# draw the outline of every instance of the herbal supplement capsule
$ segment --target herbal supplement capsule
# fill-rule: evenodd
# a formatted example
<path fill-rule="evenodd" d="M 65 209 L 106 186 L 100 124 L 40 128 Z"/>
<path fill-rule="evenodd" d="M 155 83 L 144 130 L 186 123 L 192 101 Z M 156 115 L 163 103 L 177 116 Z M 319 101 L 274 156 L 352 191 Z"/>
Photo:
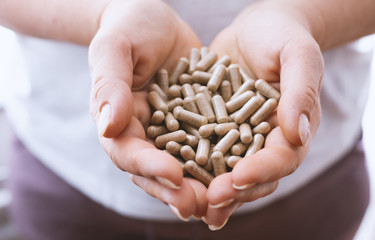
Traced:
<path fill-rule="evenodd" d="M 240 111 L 238 110 L 234 112 L 229 115 L 230 121 L 233 122 L 234 122 L 235 115 Z"/>
<path fill-rule="evenodd" d="M 198 83 L 193 83 L 192 86 L 195 92 L 195 94 L 199 92 L 199 89 L 202 85 Z"/>
<path fill-rule="evenodd" d="M 160 86 L 154 83 L 152 83 L 151 85 L 150 83 L 149 92 L 153 91 L 157 92 L 160 96 L 165 102 L 169 101 L 169 99 L 167 95 L 165 94 L 168 92 L 165 92 L 159 87 Z"/>
<path fill-rule="evenodd" d="M 215 70 L 212 75 L 207 84 L 207 88 L 212 92 L 216 92 L 218 89 L 222 81 L 225 74 L 226 69 L 224 65 L 220 64 L 215 69 Z"/>
<path fill-rule="evenodd" d="M 263 147 L 263 146 L 265 139 L 263 135 L 261 134 L 255 134 L 253 138 L 253 140 L 248 149 L 245 155 L 246 156 L 254 154 Z"/>
<path fill-rule="evenodd" d="M 250 123 L 252 126 L 256 126 L 261 122 L 268 118 L 276 108 L 278 104 L 277 100 L 273 98 L 270 98 L 250 117 Z"/>
<path fill-rule="evenodd" d="M 169 141 L 168 143 L 167 141 L 166 147 L 166 151 L 173 155 L 177 155 L 180 154 L 180 150 L 182 146 L 182 145 L 174 141 Z"/>
<path fill-rule="evenodd" d="M 225 103 L 225 104 L 227 111 L 231 113 L 239 109 L 255 95 L 254 92 L 251 91 L 247 91 L 243 93 L 236 98 L 232 99 Z"/>
<path fill-rule="evenodd" d="M 220 95 L 214 95 L 216 96 L 212 97 L 212 104 L 216 118 L 216 120 L 219 124 L 229 122 L 229 117 L 227 112 L 225 103 L 223 99 Z"/>
<path fill-rule="evenodd" d="M 158 110 L 154 112 L 153 112 L 150 122 L 152 125 L 156 125 L 160 124 L 164 121 L 165 117 L 165 115 L 162 111 Z"/>
<path fill-rule="evenodd" d="M 173 131 L 175 131 L 179 129 L 179 123 L 176 119 L 171 112 L 168 112 L 165 117 L 165 124 L 168 130 L 172 132 Z"/>
<path fill-rule="evenodd" d="M 177 83 L 181 74 L 183 74 L 187 69 L 189 65 L 189 60 L 187 58 L 183 57 L 181 58 L 180 58 L 175 68 L 170 77 L 169 81 L 170 85 L 178 84 Z"/>
<path fill-rule="evenodd" d="M 231 151 L 230 151 L 232 155 L 239 156 L 240 156 L 246 152 L 249 146 L 249 144 L 245 144 L 241 142 L 237 142 L 239 143 L 235 143 L 231 148 Z"/>
<path fill-rule="evenodd" d="M 151 105 L 153 107 L 157 110 L 159 110 L 163 112 L 165 115 L 168 111 L 168 106 L 157 92 L 153 91 L 152 91 L 148 93 L 147 99 L 148 101 Z"/>
<path fill-rule="evenodd" d="M 188 145 L 185 145 L 181 147 L 180 152 L 181 157 L 186 161 L 190 160 L 194 160 L 195 159 L 195 155 L 196 155 L 192 147 Z"/>
<path fill-rule="evenodd" d="M 224 136 L 226 134 L 231 130 L 234 129 L 238 129 L 238 125 L 234 122 L 231 122 L 227 123 L 223 123 L 219 124 L 215 127 L 215 131 L 216 135 L 220 136 Z"/>
<path fill-rule="evenodd" d="M 255 83 L 255 88 L 262 94 L 268 98 L 273 98 L 277 100 L 278 101 L 281 95 L 274 87 L 264 80 L 262 79 L 258 79 Z"/>
<path fill-rule="evenodd" d="M 184 145 L 188 145 L 192 147 L 193 148 L 197 147 L 199 140 L 200 139 L 196 136 L 189 134 L 187 134 L 187 138 L 186 139 L 183 143 Z"/>
<path fill-rule="evenodd" d="M 190 57 L 189 59 L 190 61 L 189 68 L 188 72 L 191 73 L 195 70 L 196 65 L 200 59 L 201 55 L 201 53 L 199 49 L 197 48 L 192 48 L 190 53 Z"/>
<path fill-rule="evenodd" d="M 150 138 L 154 138 L 167 133 L 168 131 L 166 127 L 164 126 L 156 126 L 152 125 L 148 127 L 146 133 L 147 131 L 147 136 Z"/>
<path fill-rule="evenodd" d="M 237 64 L 231 64 L 228 68 L 228 74 L 230 82 L 231 82 L 232 90 L 235 93 L 240 87 L 242 83 L 242 78 L 239 69 L 239 65 Z"/>
<path fill-rule="evenodd" d="M 167 91 L 169 87 L 169 78 L 168 71 L 165 69 L 160 69 L 157 73 L 157 85 L 162 89 L 164 93 L 167 93 Z"/>
<path fill-rule="evenodd" d="M 253 84 L 251 84 L 251 88 L 248 90 L 255 90 L 255 80 L 254 80 L 255 78 L 253 74 L 252 73 L 250 74 L 246 73 L 240 66 L 240 73 L 243 80 L 243 82 L 249 81 Z"/>
<path fill-rule="evenodd" d="M 194 136 L 198 138 L 198 139 L 202 137 L 200 135 L 198 129 L 186 123 L 182 122 L 181 127 L 183 130 L 189 134 Z"/>
<path fill-rule="evenodd" d="M 229 65 L 231 61 L 230 57 L 226 55 L 222 56 L 217 62 L 216 60 L 215 64 L 206 72 L 213 73 L 216 67 L 222 64 L 223 65 L 226 67 L 229 66 Z"/>
<path fill-rule="evenodd" d="M 194 83 L 198 83 L 200 84 L 207 85 L 208 82 L 212 75 L 213 74 L 201 71 L 194 71 L 192 74 L 192 78 Z"/>
<path fill-rule="evenodd" d="M 192 86 L 193 85 L 187 84 L 183 84 L 185 85 L 182 85 L 181 91 L 182 95 L 184 98 L 189 97 L 193 97 L 195 96 L 195 92 Z"/>
<path fill-rule="evenodd" d="M 184 169 L 207 187 L 209 186 L 214 177 L 208 172 L 200 166 L 194 161 L 192 160 L 190 160 L 186 162 L 184 166 Z"/>
<path fill-rule="evenodd" d="M 198 145 L 196 153 L 195 160 L 199 165 L 203 165 L 207 163 L 209 157 L 210 145 L 210 141 L 209 139 L 201 138 L 198 143 Z"/>
<path fill-rule="evenodd" d="M 201 166 L 207 171 L 210 172 L 214 171 L 213 170 L 213 166 L 212 161 L 210 156 L 206 164 Z"/>
<path fill-rule="evenodd" d="M 180 98 L 175 98 L 167 102 L 168 108 L 168 109 L 171 113 L 175 107 L 179 106 L 183 106 L 183 100 Z"/>
<path fill-rule="evenodd" d="M 185 97 L 183 101 L 183 105 L 184 109 L 185 109 L 192 112 L 199 114 L 199 110 L 197 106 L 193 97 Z"/>
<path fill-rule="evenodd" d="M 207 124 L 207 118 L 203 116 L 186 110 L 179 106 L 173 110 L 173 114 L 176 119 L 186 123 L 190 125 L 198 128 L 203 125 Z"/>
<path fill-rule="evenodd" d="M 180 75 L 179 79 L 179 83 L 182 85 L 188 83 L 188 84 L 192 84 L 193 82 L 193 77 L 190 75 L 186 73 L 185 73 L 181 75 Z"/>
<path fill-rule="evenodd" d="M 230 82 L 227 80 L 223 80 L 220 86 L 220 93 L 223 98 L 225 102 L 228 102 L 230 99 L 232 95 L 232 90 Z"/>
<path fill-rule="evenodd" d="M 263 101 L 260 97 L 254 96 L 246 103 L 245 104 L 235 115 L 234 119 L 237 124 L 240 124 L 244 122 L 259 108 L 260 108 L 263 103 Z"/>
<path fill-rule="evenodd" d="M 236 98 L 243 93 L 247 91 L 251 91 L 254 90 L 254 83 L 250 82 L 252 81 L 246 80 L 240 87 L 233 95 L 231 98 L 231 99 L 235 99 Z"/>
<path fill-rule="evenodd" d="M 212 108 L 210 103 L 207 99 L 203 93 L 199 93 L 195 95 L 195 102 L 198 108 L 200 113 L 205 117 L 206 117 L 209 123 L 211 123 L 215 122 L 215 115 Z"/>
<path fill-rule="evenodd" d="M 250 125 L 247 123 L 242 123 L 239 127 L 240 135 L 240 139 L 242 143 L 246 144 L 250 144 L 252 140 L 252 131 Z"/>
<path fill-rule="evenodd" d="M 215 127 L 219 124 L 215 123 L 210 123 L 212 124 L 207 124 L 200 127 L 199 129 L 199 133 L 203 138 L 207 138 L 211 136 L 215 133 Z"/>
<path fill-rule="evenodd" d="M 214 64 L 218 57 L 216 52 L 211 51 L 206 55 L 203 57 L 201 59 L 197 64 L 195 69 L 201 71 L 205 71 L 211 67 Z"/>
<path fill-rule="evenodd" d="M 240 134 L 238 130 L 235 129 L 231 129 L 215 146 L 213 150 L 214 151 L 219 151 L 223 154 L 225 154 L 239 138 Z"/>
<path fill-rule="evenodd" d="M 223 156 L 222 152 L 218 151 L 214 151 L 211 156 L 211 160 L 213 165 L 214 171 L 214 173 L 215 177 L 216 177 L 226 172 L 226 165 Z"/>
<path fill-rule="evenodd" d="M 257 90 L 255 93 L 255 95 L 262 98 L 264 102 L 267 100 L 266 97 Z"/>
<path fill-rule="evenodd" d="M 167 93 L 170 99 L 179 98 L 181 97 L 181 88 L 183 88 L 179 85 L 173 85 L 171 86 L 170 86 Z"/>
<path fill-rule="evenodd" d="M 226 162 L 229 167 L 234 168 L 234 167 L 237 163 L 239 161 L 243 158 L 239 156 L 230 156 L 227 161 L 228 162 Z"/>
<path fill-rule="evenodd" d="M 204 46 L 205 47 L 201 47 L 200 51 L 201 59 L 205 57 L 209 52 L 209 51 L 208 47 Z"/>
<path fill-rule="evenodd" d="M 211 104 L 212 98 L 212 96 L 210 92 L 206 86 L 201 86 L 198 91 L 198 93 L 203 93 L 205 96 L 208 102 Z"/>
<path fill-rule="evenodd" d="M 178 143 L 180 143 L 186 140 L 186 132 L 182 130 L 178 130 L 178 131 L 168 133 L 158 136 L 155 140 L 155 146 L 160 149 L 165 147 L 166 144 L 170 141 L 174 141 Z"/>
<path fill-rule="evenodd" d="M 260 134 L 265 135 L 269 133 L 271 129 L 271 127 L 269 123 L 267 122 L 263 122 L 259 123 L 255 128 L 254 126 L 253 133 L 256 134 Z"/>

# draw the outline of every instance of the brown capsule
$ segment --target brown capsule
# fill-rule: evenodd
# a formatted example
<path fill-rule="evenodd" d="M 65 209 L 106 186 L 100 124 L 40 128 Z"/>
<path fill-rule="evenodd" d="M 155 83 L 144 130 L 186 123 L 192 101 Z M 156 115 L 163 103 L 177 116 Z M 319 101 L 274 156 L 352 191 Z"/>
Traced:
<path fill-rule="evenodd" d="M 207 124 L 200 127 L 199 130 L 199 134 L 202 136 L 200 137 L 207 138 L 211 136 L 214 135 L 215 131 L 215 127 L 219 124 L 215 123 L 210 123 L 212 124 Z"/>
<path fill-rule="evenodd" d="M 245 155 L 246 156 L 248 156 L 254 154 L 262 148 L 265 140 L 264 136 L 261 134 L 255 134 L 253 138 L 252 142 L 249 147 Z"/>
<path fill-rule="evenodd" d="M 255 87 L 260 93 L 268 98 L 273 98 L 277 100 L 277 101 L 279 100 L 281 95 L 279 91 L 277 91 L 274 87 L 264 80 L 262 79 L 258 79 L 255 83 Z"/>
<path fill-rule="evenodd" d="M 215 115 L 212 108 L 210 103 L 207 99 L 205 95 L 203 93 L 199 93 L 195 95 L 195 102 L 198 108 L 200 113 L 205 117 L 206 117 L 209 123 L 211 123 L 215 122 Z"/>
<path fill-rule="evenodd" d="M 251 73 L 251 74 L 246 73 L 240 66 L 240 73 L 243 80 L 243 82 L 249 81 L 253 84 L 251 84 L 251 88 L 249 90 L 253 91 L 254 89 L 255 91 L 255 79 L 254 81 L 255 77 L 254 74 Z"/>
<path fill-rule="evenodd" d="M 162 89 L 164 93 L 167 93 L 169 86 L 169 78 L 168 71 L 165 69 L 160 69 L 157 73 L 157 85 Z"/>
<path fill-rule="evenodd" d="M 192 48 L 190 53 L 190 57 L 189 59 L 190 61 L 189 68 L 188 72 L 191 73 L 195 71 L 196 64 L 199 62 L 201 55 L 200 49 L 196 48 Z"/>
<path fill-rule="evenodd" d="M 165 115 L 162 111 L 158 110 L 154 112 L 153 112 L 150 122 L 152 125 L 156 125 L 160 124 L 164 121 L 165 117 Z"/>
<path fill-rule="evenodd" d="M 167 128 L 164 126 L 156 126 L 152 125 L 148 127 L 146 133 L 147 131 L 147 136 L 150 138 L 154 138 L 164 134 L 168 132 Z"/>
<path fill-rule="evenodd" d="M 190 160 L 194 160 L 195 159 L 195 155 L 196 155 L 192 147 L 188 145 L 185 145 L 181 147 L 180 152 L 181 157 L 186 161 Z"/>
<path fill-rule="evenodd" d="M 232 90 L 230 82 L 227 80 L 223 80 L 220 87 L 220 93 L 223 98 L 225 102 L 228 102 L 230 99 L 232 95 Z"/>
<path fill-rule="evenodd" d="M 209 186 L 214 177 L 208 172 L 194 161 L 192 160 L 190 160 L 185 163 L 184 168 L 185 170 L 201 182 L 207 187 Z"/>
<path fill-rule="evenodd" d="M 201 71 L 205 71 L 211 67 L 214 64 L 218 57 L 216 52 L 211 51 L 206 55 L 203 57 L 201 59 L 197 64 L 195 69 Z"/>
<path fill-rule="evenodd" d="M 195 92 L 192 86 L 193 85 L 187 84 L 183 84 L 185 85 L 182 85 L 181 91 L 182 95 L 184 98 L 189 97 L 193 97 L 195 96 Z"/>
<path fill-rule="evenodd" d="M 218 89 L 222 81 L 225 74 L 226 69 L 224 65 L 221 64 L 216 67 L 212 75 L 207 84 L 207 88 L 212 92 L 216 92 Z"/>
<path fill-rule="evenodd" d="M 171 113 L 175 107 L 179 106 L 183 106 L 183 100 L 180 98 L 175 98 L 167 102 L 168 108 L 168 109 Z"/>
<path fill-rule="evenodd" d="M 252 126 L 256 126 L 263 121 L 269 117 L 273 112 L 276 108 L 278 104 L 277 100 L 273 98 L 270 98 L 251 116 L 250 121 L 250 122 Z"/>
<path fill-rule="evenodd" d="M 212 162 L 211 157 L 209 157 L 208 162 L 204 165 L 201 166 L 207 171 L 210 172 L 214 171 L 213 170 L 213 166 Z"/>
<path fill-rule="evenodd" d="M 196 136 L 189 134 L 187 134 L 187 138 L 186 139 L 183 143 L 184 145 L 188 145 L 192 147 L 193 148 L 197 147 L 199 140 L 200 139 Z"/>
<path fill-rule="evenodd" d="M 220 136 L 224 136 L 226 134 L 231 130 L 234 129 L 238 129 L 238 125 L 234 122 L 231 122 L 227 123 L 223 123 L 219 124 L 215 127 L 215 131 L 216 135 Z"/>
<path fill-rule="evenodd" d="M 192 73 L 192 78 L 194 83 L 198 83 L 203 85 L 207 85 L 208 82 L 212 75 L 213 74 L 201 71 L 196 71 Z"/>
<path fill-rule="evenodd" d="M 231 64 L 228 68 L 228 73 L 229 79 L 231 83 L 233 93 L 235 93 L 240 87 L 242 83 L 242 77 L 239 70 L 239 65 L 237 64 Z"/>
<path fill-rule="evenodd" d="M 199 90 L 202 85 L 198 83 L 193 83 L 192 86 L 195 92 L 195 94 L 199 92 Z"/>
<path fill-rule="evenodd" d="M 183 88 L 179 85 L 173 85 L 169 87 L 168 91 L 168 95 L 170 99 L 179 98 L 181 97 L 181 88 Z"/>
<path fill-rule="evenodd" d="M 205 96 L 208 102 L 211 103 L 212 99 L 212 96 L 210 92 L 206 86 L 201 86 L 198 91 L 198 93 L 203 93 Z"/>
<path fill-rule="evenodd" d="M 252 140 L 252 131 L 250 125 L 247 123 L 242 123 L 239 127 L 240 135 L 240 139 L 242 143 L 246 144 L 250 144 Z"/>
<path fill-rule="evenodd" d="M 186 123 L 182 122 L 181 124 L 181 128 L 189 134 L 194 136 L 198 138 L 199 139 L 201 137 L 199 133 L 198 129 Z"/>
<path fill-rule="evenodd" d="M 250 82 L 252 81 L 246 80 L 240 87 L 233 95 L 231 98 L 231 100 L 236 98 L 240 95 L 247 91 L 251 91 L 254 90 L 254 83 Z"/>
<path fill-rule="evenodd" d="M 230 57 L 226 55 L 225 55 L 220 58 L 220 59 L 216 61 L 214 65 L 210 67 L 211 68 L 207 71 L 210 73 L 213 73 L 216 67 L 220 65 L 224 65 L 225 67 L 229 66 L 229 65 L 231 61 Z"/>
<path fill-rule="evenodd" d="M 163 112 L 165 115 L 168 111 L 168 106 L 157 92 L 153 91 L 152 91 L 148 93 L 147 99 L 151 106 L 157 110 L 159 110 Z"/>
<path fill-rule="evenodd" d="M 181 58 L 180 58 L 175 68 L 170 76 L 170 77 L 169 81 L 170 85 L 178 84 L 177 83 L 181 74 L 183 74 L 187 69 L 189 65 L 189 61 L 187 58 L 183 57 Z"/>
<path fill-rule="evenodd" d="M 200 114 L 199 111 L 198 107 L 197 107 L 195 102 L 194 97 L 185 97 L 183 101 L 183 105 L 184 109 L 185 109 L 192 112 L 199 114 Z"/>
<path fill-rule="evenodd" d="M 207 118 L 203 116 L 186 110 L 179 106 L 173 110 L 173 114 L 176 119 L 180 121 L 184 122 L 194 127 L 200 128 L 199 127 L 208 123 Z"/>
<path fill-rule="evenodd" d="M 182 130 L 178 130 L 178 131 L 168 133 L 158 136 L 155 140 L 155 146 L 160 149 L 165 147 L 166 144 L 170 141 L 174 141 L 178 143 L 180 143 L 186 140 L 186 132 Z"/>
<path fill-rule="evenodd" d="M 223 156 L 222 152 L 218 151 L 214 151 L 211 156 L 211 160 L 213 165 L 214 171 L 214 173 L 215 177 L 220 175 L 226 172 L 226 165 Z"/>
<path fill-rule="evenodd" d="M 266 135 L 270 132 L 271 128 L 270 124 L 267 122 L 263 122 L 259 123 L 255 128 L 254 126 L 253 133 L 255 134 L 259 134 Z"/>
<path fill-rule="evenodd" d="M 177 155 L 180 154 L 180 150 L 182 146 L 182 145 L 174 141 L 169 141 L 168 143 L 167 141 L 166 147 L 166 151 L 173 155 Z"/>
<path fill-rule="evenodd" d="M 244 122 L 256 111 L 260 108 L 263 103 L 262 99 L 256 96 L 254 96 L 247 102 L 245 104 L 239 111 L 235 114 L 234 119 L 237 124 L 240 124 Z"/>
<path fill-rule="evenodd" d="M 210 145 L 210 141 L 209 139 L 201 138 L 198 143 L 197 151 L 196 153 L 195 160 L 199 165 L 203 165 L 207 163 L 209 157 Z"/>
<path fill-rule="evenodd" d="M 169 97 L 167 96 L 167 92 L 165 92 L 159 87 L 160 86 L 154 83 L 153 83 L 151 84 L 150 84 L 149 88 L 149 92 L 153 91 L 157 92 L 164 101 L 167 102 L 169 101 Z"/>
<path fill-rule="evenodd" d="M 239 138 L 240 134 L 238 130 L 236 129 L 231 129 L 215 146 L 213 150 L 214 151 L 219 151 L 223 154 L 225 154 Z"/>
<path fill-rule="evenodd" d="M 247 91 L 243 93 L 236 98 L 232 99 L 229 101 L 225 103 L 225 104 L 227 111 L 231 113 L 239 109 L 255 95 L 254 92 L 250 91 Z"/>
<path fill-rule="evenodd" d="M 216 120 L 219 124 L 229 122 L 229 117 L 227 112 L 225 103 L 223 99 L 220 95 L 214 95 L 216 96 L 212 97 L 212 104 L 216 118 Z"/>
<path fill-rule="evenodd" d="M 186 73 L 183 73 L 185 74 L 180 75 L 179 80 L 179 82 L 181 85 L 186 84 L 192 84 L 193 82 L 193 77 L 190 75 Z"/>
<path fill-rule="evenodd" d="M 230 156 L 227 160 L 226 162 L 229 167 L 234 168 L 234 166 L 243 158 L 239 156 Z"/>
<path fill-rule="evenodd" d="M 179 123 L 176 119 L 171 112 L 168 112 L 165 117 L 165 124 L 168 130 L 172 132 L 173 131 L 175 131 L 179 129 Z"/>
<path fill-rule="evenodd" d="M 234 144 L 231 148 L 231 154 L 236 156 L 240 156 L 246 152 L 249 146 L 249 144 L 245 144 L 241 142 L 238 142 Z"/>

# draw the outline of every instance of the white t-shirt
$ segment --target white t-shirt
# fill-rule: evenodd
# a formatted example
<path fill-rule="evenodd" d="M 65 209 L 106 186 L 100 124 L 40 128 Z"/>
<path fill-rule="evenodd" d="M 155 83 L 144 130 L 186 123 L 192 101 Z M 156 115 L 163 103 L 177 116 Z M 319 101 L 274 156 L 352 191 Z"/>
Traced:
<path fill-rule="evenodd" d="M 25 67 L 26 73 L 23 78 L 11 79 L 13 86 L 5 103 L 7 113 L 17 134 L 31 152 L 56 174 L 90 198 L 107 207 L 127 216 L 159 220 L 176 219 L 168 207 L 156 199 L 148 195 L 130 181 L 127 174 L 117 169 L 103 150 L 99 142 L 95 125 L 89 113 L 89 93 L 91 85 L 87 60 L 88 52 L 86 47 L 55 41 L 20 36 L 19 41 L 24 57 L 24 66 L 17 66 L 16 71 L 21 67 Z M 243 205 L 237 212 L 243 212 L 263 206 L 296 190 L 333 164 L 349 150 L 361 132 L 361 119 L 367 97 L 372 49 L 362 47 L 356 42 L 324 52 L 325 66 L 325 74 L 321 96 L 323 115 L 320 127 L 312 141 L 310 151 L 304 162 L 295 173 L 282 179 L 276 192 L 264 198 Z M 229 24 L 233 19 L 249 2 L 244 0 L 237 1 L 197 0 L 167 0 L 184 20 L 188 22 L 200 37 L 206 46 L 221 29 Z"/>

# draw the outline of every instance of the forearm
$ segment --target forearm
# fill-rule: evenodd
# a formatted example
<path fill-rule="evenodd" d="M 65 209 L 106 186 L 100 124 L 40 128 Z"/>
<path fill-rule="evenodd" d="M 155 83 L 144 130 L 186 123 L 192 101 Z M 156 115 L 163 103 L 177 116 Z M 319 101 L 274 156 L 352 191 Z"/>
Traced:
<path fill-rule="evenodd" d="M 25 34 L 43 38 L 47 38 L 73 42 L 80 44 L 88 45 L 98 29 L 100 17 L 102 11 L 109 0 L 66 0 L 62 1 L 56 0 L 37 0 L 33 1 L 17 0 L 2 0 L 0 4 L 0 24 L 15 31 Z"/>

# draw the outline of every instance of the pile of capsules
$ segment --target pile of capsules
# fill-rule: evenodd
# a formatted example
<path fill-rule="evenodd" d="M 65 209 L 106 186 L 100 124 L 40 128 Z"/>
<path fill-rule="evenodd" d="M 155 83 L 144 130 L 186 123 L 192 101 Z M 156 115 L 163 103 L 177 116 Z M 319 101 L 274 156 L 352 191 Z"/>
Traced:
<path fill-rule="evenodd" d="M 155 140 L 155 146 L 170 153 L 180 162 L 185 174 L 189 174 L 208 186 L 214 177 L 231 170 L 235 165 L 239 161 L 245 156 L 253 154 L 263 147 L 266 136 L 271 129 L 270 124 L 265 120 L 276 110 L 280 96 L 279 92 L 263 79 L 255 80 L 250 77 L 236 64 L 232 64 L 229 56 L 219 57 L 214 51 L 209 51 L 206 46 L 200 49 L 196 48 L 191 49 L 190 58 L 181 57 L 170 75 L 165 69 L 160 69 L 156 75 L 156 82 L 150 85 L 147 99 L 153 110 L 150 125 L 146 131 L 148 137 Z"/>

